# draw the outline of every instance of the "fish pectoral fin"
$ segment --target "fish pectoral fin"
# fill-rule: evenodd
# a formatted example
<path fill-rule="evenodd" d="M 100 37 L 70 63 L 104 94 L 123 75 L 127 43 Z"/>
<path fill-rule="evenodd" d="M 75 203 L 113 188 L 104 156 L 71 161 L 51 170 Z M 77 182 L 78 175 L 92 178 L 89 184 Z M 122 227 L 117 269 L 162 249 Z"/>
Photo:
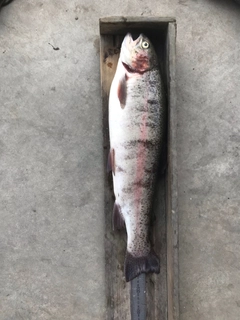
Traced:
<path fill-rule="evenodd" d="M 120 230 L 125 227 L 125 222 L 121 212 L 120 206 L 115 202 L 114 204 L 113 213 L 113 230 Z"/>
<path fill-rule="evenodd" d="M 153 250 L 146 256 L 135 257 L 132 255 L 127 251 L 125 261 L 125 277 L 127 282 L 130 281 L 142 273 L 158 273 L 160 272 L 160 268 L 159 259 L 156 255 L 154 251 Z"/>
<path fill-rule="evenodd" d="M 115 176 L 115 150 L 113 149 L 112 148 L 109 152 L 108 158 L 107 169 L 108 174 L 111 170 L 114 174 Z"/>
<path fill-rule="evenodd" d="M 126 79 L 125 75 L 123 76 L 119 82 L 117 92 L 118 98 L 122 109 L 124 109 L 126 104 L 127 92 Z"/>

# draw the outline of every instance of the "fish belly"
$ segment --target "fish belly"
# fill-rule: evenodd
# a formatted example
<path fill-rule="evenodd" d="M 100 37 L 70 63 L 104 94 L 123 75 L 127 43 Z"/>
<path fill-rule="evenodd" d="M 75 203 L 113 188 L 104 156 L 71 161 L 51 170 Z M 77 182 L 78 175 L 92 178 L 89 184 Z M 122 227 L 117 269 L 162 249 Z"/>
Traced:
<path fill-rule="evenodd" d="M 150 255 L 152 251 L 149 240 L 149 225 L 157 166 L 162 142 L 163 128 L 163 109 L 161 105 L 161 98 L 162 100 L 160 77 L 158 71 L 153 70 L 140 75 L 131 76 L 127 78 L 125 85 L 126 94 L 124 108 L 119 100 L 118 87 L 123 75 L 117 73 L 113 81 L 110 94 L 109 107 L 109 121 L 111 150 L 114 150 L 114 168 L 113 177 L 115 200 L 119 213 L 125 222 L 127 233 L 127 252 L 126 263 L 134 264 L 134 258 L 141 259 Z"/>

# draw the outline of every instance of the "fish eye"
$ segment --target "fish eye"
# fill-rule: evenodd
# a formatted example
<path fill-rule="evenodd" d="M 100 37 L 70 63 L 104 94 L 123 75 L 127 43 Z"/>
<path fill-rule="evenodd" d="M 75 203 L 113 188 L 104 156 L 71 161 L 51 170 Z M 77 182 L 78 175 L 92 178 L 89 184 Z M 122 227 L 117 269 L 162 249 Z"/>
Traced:
<path fill-rule="evenodd" d="M 145 49 L 149 48 L 150 44 L 146 41 L 143 41 L 141 45 L 143 49 Z"/>

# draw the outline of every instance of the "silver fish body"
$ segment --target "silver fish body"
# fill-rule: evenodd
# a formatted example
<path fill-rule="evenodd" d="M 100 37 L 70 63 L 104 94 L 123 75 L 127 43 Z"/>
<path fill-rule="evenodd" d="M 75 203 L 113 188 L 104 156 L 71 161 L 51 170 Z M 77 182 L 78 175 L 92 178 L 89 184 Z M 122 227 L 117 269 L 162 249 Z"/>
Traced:
<path fill-rule="evenodd" d="M 109 167 L 112 171 L 115 199 L 113 214 L 113 225 L 115 229 L 121 229 L 125 224 L 127 232 L 127 250 L 125 262 L 125 277 L 128 282 L 142 272 L 154 272 L 159 273 L 159 261 L 151 246 L 149 239 L 149 229 L 157 167 L 163 142 L 166 107 L 163 91 L 163 84 L 159 72 L 156 54 L 149 40 L 142 33 L 135 42 L 129 33 L 124 39 L 115 75 L 111 87 L 109 99 L 109 119 L 110 141 Z"/>

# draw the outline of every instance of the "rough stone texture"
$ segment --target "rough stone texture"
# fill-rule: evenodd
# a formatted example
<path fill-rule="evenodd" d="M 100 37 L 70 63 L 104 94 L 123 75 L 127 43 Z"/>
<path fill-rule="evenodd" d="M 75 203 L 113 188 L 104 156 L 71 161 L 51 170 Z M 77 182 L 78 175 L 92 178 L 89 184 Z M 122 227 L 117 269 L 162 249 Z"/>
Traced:
<path fill-rule="evenodd" d="M 239 183 L 240 167 L 240 95 L 239 91 L 240 77 L 240 6 L 229 1 L 208 1 L 191 3 L 186 0 L 186 6 L 182 6 L 178 12 L 182 19 L 186 18 L 185 22 L 178 21 L 178 62 L 177 66 L 178 78 L 178 154 L 179 186 L 180 242 L 180 305 L 181 319 L 186 320 L 240 320 L 240 210 Z"/>
<path fill-rule="evenodd" d="M 144 15 L 176 16 L 178 24 L 177 57 L 179 203 L 180 227 L 180 320 L 238 320 L 240 311 L 240 231 L 239 200 L 240 96 L 239 92 L 240 74 L 240 6 L 230 0 L 191 0 L 133 1 L 125 2 L 118 0 L 92 1 L 79 1 L 55 0 L 49 1 L 17 0 L 0 12 L 0 81 L 1 85 L 0 150 L 1 199 L 0 208 L 0 320 L 33 320 L 37 319 L 78 320 L 104 319 L 105 304 L 104 295 L 103 175 L 99 57 L 98 18 L 111 15 Z"/>

